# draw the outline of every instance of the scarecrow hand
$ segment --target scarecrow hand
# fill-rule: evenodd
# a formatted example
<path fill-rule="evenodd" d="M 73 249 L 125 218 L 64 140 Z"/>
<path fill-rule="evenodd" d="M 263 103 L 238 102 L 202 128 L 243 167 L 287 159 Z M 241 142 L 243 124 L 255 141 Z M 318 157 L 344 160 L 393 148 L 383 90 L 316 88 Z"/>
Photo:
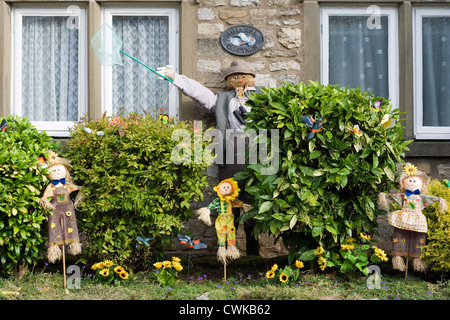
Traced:
<path fill-rule="evenodd" d="M 158 66 L 157 71 L 159 74 L 172 80 L 174 80 L 175 74 L 175 69 L 174 67 L 170 65 L 166 65 L 165 67 L 159 67 Z M 161 77 L 159 77 L 160 80 L 164 79 Z"/>
<path fill-rule="evenodd" d="M 197 218 L 201 221 L 205 223 L 206 225 L 211 226 L 212 224 L 210 216 L 210 211 L 208 208 L 204 207 L 197 210 L 196 213 L 198 217 Z"/>

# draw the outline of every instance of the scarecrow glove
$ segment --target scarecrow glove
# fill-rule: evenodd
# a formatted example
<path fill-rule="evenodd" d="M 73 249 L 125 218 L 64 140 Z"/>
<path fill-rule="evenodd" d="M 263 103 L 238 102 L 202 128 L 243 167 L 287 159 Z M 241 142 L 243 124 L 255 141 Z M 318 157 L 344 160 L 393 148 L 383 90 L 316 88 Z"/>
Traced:
<path fill-rule="evenodd" d="M 172 80 L 174 80 L 175 76 L 175 69 L 174 67 L 170 65 L 166 65 L 165 67 L 159 67 L 157 68 L 157 72 L 161 75 L 168 78 Z M 161 78 L 160 76 L 159 79 L 163 80 L 162 76 Z"/>

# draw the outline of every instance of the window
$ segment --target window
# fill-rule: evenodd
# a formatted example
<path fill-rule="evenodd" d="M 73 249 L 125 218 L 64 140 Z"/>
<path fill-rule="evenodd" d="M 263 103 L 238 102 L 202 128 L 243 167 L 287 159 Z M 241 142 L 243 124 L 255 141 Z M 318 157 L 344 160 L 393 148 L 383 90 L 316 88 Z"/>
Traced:
<path fill-rule="evenodd" d="M 359 86 L 362 90 L 369 91 L 378 96 L 390 98 L 393 105 L 398 107 L 398 77 L 397 20 L 396 9 L 387 7 L 369 6 L 363 8 L 355 7 L 321 7 L 321 82 L 327 84 L 337 84 L 354 88 Z"/>
<path fill-rule="evenodd" d="M 450 139 L 450 8 L 415 8 L 413 11 L 413 32 L 414 64 L 414 97 L 415 135 L 417 139 Z"/>
<path fill-rule="evenodd" d="M 127 8 L 111 6 L 105 6 L 103 13 L 103 22 L 110 25 L 123 42 L 122 51 L 135 58 L 154 70 L 159 67 L 169 64 L 177 69 L 178 63 L 178 19 L 177 10 L 173 8 L 148 8 L 127 6 Z M 169 81 L 158 79 L 157 75 L 127 56 L 122 55 L 123 66 L 117 64 L 111 67 L 103 66 L 103 81 L 103 110 L 110 115 L 115 115 L 121 112 L 139 112 L 155 110 L 164 107 L 169 116 L 178 117 L 178 95 L 177 90 L 170 90 L 173 86 Z"/>
<path fill-rule="evenodd" d="M 59 9 L 55 8 L 51 9 L 13 8 L 13 38 L 12 55 L 13 59 L 12 68 L 13 81 L 12 90 L 12 114 L 26 117 L 35 125 L 38 130 L 44 130 L 51 136 L 68 136 L 70 127 L 86 113 L 87 109 L 86 45 L 86 18 L 84 9 L 70 10 L 66 7 Z M 76 19 L 77 23 L 72 22 Z"/>

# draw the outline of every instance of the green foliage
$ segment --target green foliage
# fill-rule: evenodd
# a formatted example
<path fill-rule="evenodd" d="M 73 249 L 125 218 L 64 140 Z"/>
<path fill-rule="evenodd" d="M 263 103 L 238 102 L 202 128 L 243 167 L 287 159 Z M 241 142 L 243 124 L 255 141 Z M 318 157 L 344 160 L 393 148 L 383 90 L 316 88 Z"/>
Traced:
<path fill-rule="evenodd" d="M 125 282 L 129 279 L 129 275 L 127 271 L 123 267 L 119 265 L 115 265 L 113 261 L 107 260 L 95 264 L 90 268 L 96 272 L 94 278 L 100 282 L 105 283 L 109 285 L 113 284 L 114 285 L 119 285 L 124 282 Z"/>
<path fill-rule="evenodd" d="M 156 262 L 154 265 L 156 269 L 151 273 L 157 280 L 160 285 L 165 286 L 170 286 L 175 284 L 178 280 L 178 274 L 183 268 L 180 262 L 181 260 L 177 257 L 173 257 L 171 261 L 167 260 L 160 262 Z"/>
<path fill-rule="evenodd" d="M 13 269 L 16 264 L 35 264 L 39 257 L 38 252 L 43 249 L 45 237 L 43 227 L 48 213 L 39 204 L 41 194 L 47 185 L 46 170 L 40 170 L 38 166 L 38 157 L 48 150 L 56 147 L 45 132 L 40 132 L 26 119 L 15 116 L 7 117 L 8 127 L 5 133 L 0 133 L 0 258 L 1 266 L 0 275 L 6 275 Z"/>
<path fill-rule="evenodd" d="M 427 217 L 428 230 L 427 237 L 427 245 L 422 248 L 422 258 L 432 270 L 443 271 L 450 271 L 450 214 L 448 211 L 444 213 L 439 213 L 439 206 L 436 205 L 430 206 L 423 210 L 424 215 Z M 445 186 L 440 180 L 432 180 L 427 188 L 427 194 L 434 196 L 440 197 L 446 200 L 450 203 L 450 188 Z"/>
<path fill-rule="evenodd" d="M 264 88 L 262 94 L 253 94 L 248 103 L 252 108 L 247 129 L 279 129 L 279 157 L 280 161 L 278 173 L 271 175 L 262 175 L 263 164 L 248 165 L 244 173 L 237 175 L 237 179 L 247 178 L 247 191 L 254 196 L 254 209 L 248 212 L 242 219 L 253 216 L 256 221 L 255 233 L 268 232 L 277 237 L 281 236 L 290 250 L 290 260 L 319 245 L 330 251 L 337 253 L 340 244 L 348 238 L 366 231 L 373 234 L 376 226 L 376 216 L 380 213 L 376 207 L 377 195 L 396 186 L 395 177 L 396 164 L 404 161 L 404 151 L 410 141 L 403 141 L 403 130 L 398 109 L 394 110 L 386 99 L 377 111 L 370 105 L 381 99 L 358 89 L 352 89 L 312 82 L 309 86 L 302 83 L 295 85 L 287 84 L 278 88 Z M 305 136 L 312 131 L 301 119 L 302 115 L 323 120 L 323 127 L 311 140 Z M 393 124 L 387 127 L 380 124 L 386 114 L 390 115 Z M 357 136 L 353 129 L 356 124 L 363 133 Z"/>
<path fill-rule="evenodd" d="M 182 228 L 182 222 L 191 217 L 190 203 L 202 199 L 203 195 L 202 191 L 207 185 L 205 170 L 207 165 L 203 163 L 195 164 L 193 160 L 187 163 L 175 164 L 171 157 L 172 150 L 180 142 L 172 140 L 172 133 L 178 128 L 192 134 L 192 124 L 181 122 L 164 124 L 150 115 L 129 114 L 121 118 L 112 119 L 105 117 L 98 120 L 80 122 L 71 130 L 71 138 L 67 145 L 65 157 L 71 160 L 73 167 L 71 174 L 76 184 L 83 187 L 82 193 L 85 197 L 80 206 L 78 226 L 81 231 L 87 232 L 88 238 L 83 249 L 88 259 L 113 259 L 127 265 L 132 269 L 149 265 L 154 256 L 162 254 L 164 245 L 170 242 L 172 235 Z M 155 239 L 150 242 L 150 246 L 142 245 L 136 246 L 138 236 Z M 99 131 L 105 135 L 98 135 Z"/>

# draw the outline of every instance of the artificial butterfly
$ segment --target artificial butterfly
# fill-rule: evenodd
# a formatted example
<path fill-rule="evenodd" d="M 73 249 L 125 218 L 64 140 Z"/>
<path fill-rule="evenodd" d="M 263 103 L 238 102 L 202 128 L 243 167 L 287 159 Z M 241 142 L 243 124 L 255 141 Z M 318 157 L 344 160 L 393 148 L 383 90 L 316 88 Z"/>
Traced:
<path fill-rule="evenodd" d="M 443 182 L 446 187 L 450 187 L 450 181 L 448 179 L 444 179 Z"/>
<path fill-rule="evenodd" d="M 0 130 L 4 133 L 6 132 L 7 128 L 7 123 L 6 119 L 3 119 L 0 125 Z"/>
<path fill-rule="evenodd" d="M 385 114 L 382 119 L 380 123 L 382 126 L 388 128 L 392 121 L 392 119 L 390 119 L 390 115 L 389 114 Z"/>
<path fill-rule="evenodd" d="M 322 118 L 320 118 L 316 121 L 313 117 L 303 116 L 301 117 L 301 121 L 305 123 L 308 127 L 312 129 L 306 136 L 307 139 L 311 139 L 314 137 L 315 133 L 321 130 L 322 128 Z"/>
<path fill-rule="evenodd" d="M 370 105 L 373 111 L 378 112 L 380 111 L 380 108 L 382 104 L 383 100 L 384 99 L 379 99 L 381 100 L 376 101 L 372 107 L 372 103 L 370 100 Z"/>
<path fill-rule="evenodd" d="M 348 130 L 351 131 L 358 136 L 362 136 L 363 132 L 360 130 L 359 125 L 355 124 L 357 125 L 354 125 L 352 129 Z"/>
<path fill-rule="evenodd" d="M 163 114 L 158 116 L 158 120 L 165 124 L 168 124 L 169 118 L 170 117 L 166 114 Z"/>
<path fill-rule="evenodd" d="M 197 249 L 202 249 L 207 248 L 207 245 L 205 243 L 198 239 L 192 239 L 188 236 L 182 234 L 178 234 L 177 237 L 181 244 L 187 245 L 189 249 L 190 248 Z"/>
<path fill-rule="evenodd" d="M 149 241 L 153 240 L 154 238 L 155 237 L 146 238 L 140 237 L 142 236 L 137 236 L 136 240 L 137 240 L 138 244 L 137 242 L 136 247 L 137 248 L 139 244 L 143 244 L 147 246 L 150 246 Z"/>

